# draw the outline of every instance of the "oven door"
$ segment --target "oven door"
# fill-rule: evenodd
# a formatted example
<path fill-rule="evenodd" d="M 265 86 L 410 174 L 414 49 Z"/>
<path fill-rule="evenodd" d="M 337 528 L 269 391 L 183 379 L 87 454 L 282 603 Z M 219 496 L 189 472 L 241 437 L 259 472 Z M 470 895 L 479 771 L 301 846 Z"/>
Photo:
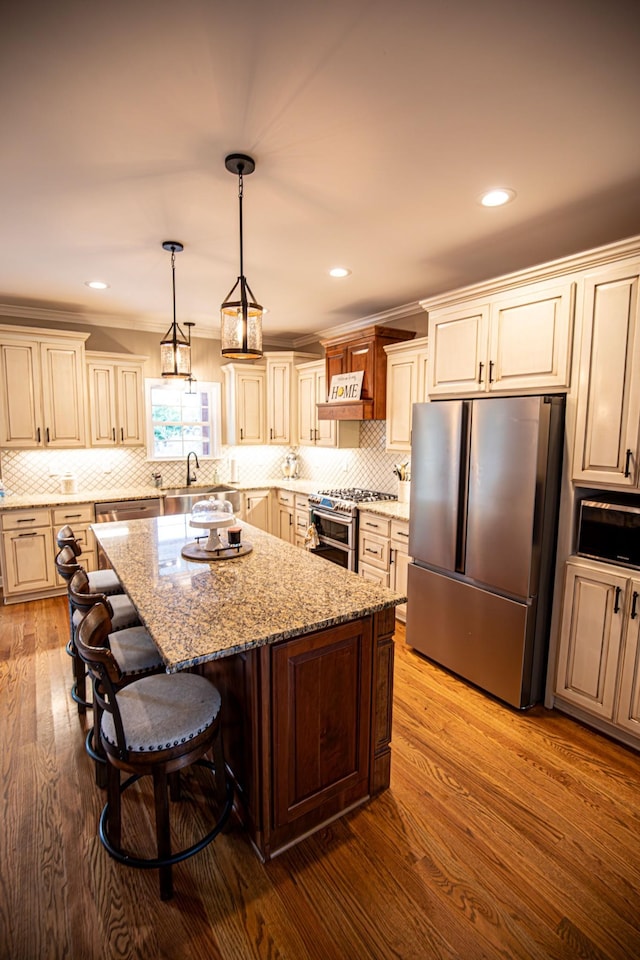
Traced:
<path fill-rule="evenodd" d="M 337 516 L 312 508 L 310 512 L 310 521 L 315 525 L 320 543 L 312 552 L 349 570 L 355 571 L 356 567 L 355 517 Z"/>

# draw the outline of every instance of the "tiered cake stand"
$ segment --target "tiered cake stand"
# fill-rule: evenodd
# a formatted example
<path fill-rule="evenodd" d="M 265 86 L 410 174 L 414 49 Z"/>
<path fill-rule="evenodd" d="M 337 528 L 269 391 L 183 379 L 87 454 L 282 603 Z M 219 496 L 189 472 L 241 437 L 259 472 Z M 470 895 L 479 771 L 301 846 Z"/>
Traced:
<path fill-rule="evenodd" d="M 196 541 L 186 544 L 180 552 L 186 559 L 208 562 L 215 560 L 230 559 L 248 554 L 252 549 L 252 544 L 247 541 L 236 544 L 221 540 L 219 531 L 235 523 L 235 515 L 221 511 L 203 511 L 191 516 L 189 523 L 192 527 L 210 530 L 206 543 L 202 545 Z"/>

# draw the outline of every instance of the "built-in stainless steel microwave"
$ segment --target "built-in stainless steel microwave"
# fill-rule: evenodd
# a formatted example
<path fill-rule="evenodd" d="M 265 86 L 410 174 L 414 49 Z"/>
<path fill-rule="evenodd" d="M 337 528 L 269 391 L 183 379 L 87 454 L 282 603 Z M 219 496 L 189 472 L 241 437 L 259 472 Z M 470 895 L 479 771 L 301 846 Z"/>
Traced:
<path fill-rule="evenodd" d="M 640 501 L 633 503 L 612 502 L 611 500 L 602 500 L 584 499 L 580 506 L 577 551 L 578 555 L 616 564 L 640 569 Z"/>

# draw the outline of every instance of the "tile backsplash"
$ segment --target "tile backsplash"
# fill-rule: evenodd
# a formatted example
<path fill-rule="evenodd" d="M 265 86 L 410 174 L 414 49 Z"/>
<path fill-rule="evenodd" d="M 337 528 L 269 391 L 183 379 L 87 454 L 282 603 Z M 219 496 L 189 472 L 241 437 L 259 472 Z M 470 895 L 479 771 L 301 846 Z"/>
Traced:
<path fill-rule="evenodd" d="M 184 460 L 158 463 L 147 460 L 145 448 L 115 448 L 109 449 L 65 450 L 3 450 L 0 454 L 1 474 L 7 493 L 26 495 L 58 492 L 62 474 L 70 472 L 77 478 L 77 490 L 108 489 L 151 485 L 153 471 L 161 472 L 163 486 L 184 485 L 186 478 L 186 464 Z M 297 447 L 300 478 L 317 482 L 319 487 L 345 487 L 358 486 L 386 492 L 397 492 L 397 482 L 393 472 L 394 464 L 404 458 L 402 454 L 385 451 L 385 421 L 363 421 L 360 426 L 360 448 L 338 450 L 325 448 Z M 234 447 L 226 446 L 219 460 L 202 461 L 198 476 L 200 482 L 228 481 L 230 477 L 230 460 L 236 460 L 240 483 L 261 483 L 282 478 L 281 464 L 289 448 L 268 446 L 250 447 Z"/>

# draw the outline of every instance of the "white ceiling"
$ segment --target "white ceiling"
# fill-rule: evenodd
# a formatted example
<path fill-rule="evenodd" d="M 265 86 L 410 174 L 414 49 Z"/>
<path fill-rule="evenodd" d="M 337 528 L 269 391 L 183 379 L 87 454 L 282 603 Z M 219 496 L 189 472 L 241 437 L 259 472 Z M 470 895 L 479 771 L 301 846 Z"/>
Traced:
<path fill-rule="evenodd" d="M 237 181 L 223 167 L 227 152 L 246 151 L 256 158 L 256 172 L 245 180 L 245 273 L 258 300 L 269 308 L 264 333 L 290 339 L 375 315 L 437 293 L 640 233 L 640 3 L 636 0 L 246 0 L 236 5 L 218 0 L 20 1 L 4 14 L 0 39 L 0 306 L 54 308 L 87 320 L 122 318 L 122 324 L 162 330 L 171 320 L 170 260 L 160 242 L 175 238 L 186 246 L 176 260 L 178 319 L 197 322 L 196 334 L 219 329 L 219 306 L 238 276 Z M 516 189 L 517 200 L 502 209 L 485 209 L 477 203 L 478 194 L 496 184 Z M 326 272 L 337 263 L 352 268 L 350 278 L 333 281 Z M 110 282 L 104 294 L 91 291 L 82 282 L 97 277 Z"/>

